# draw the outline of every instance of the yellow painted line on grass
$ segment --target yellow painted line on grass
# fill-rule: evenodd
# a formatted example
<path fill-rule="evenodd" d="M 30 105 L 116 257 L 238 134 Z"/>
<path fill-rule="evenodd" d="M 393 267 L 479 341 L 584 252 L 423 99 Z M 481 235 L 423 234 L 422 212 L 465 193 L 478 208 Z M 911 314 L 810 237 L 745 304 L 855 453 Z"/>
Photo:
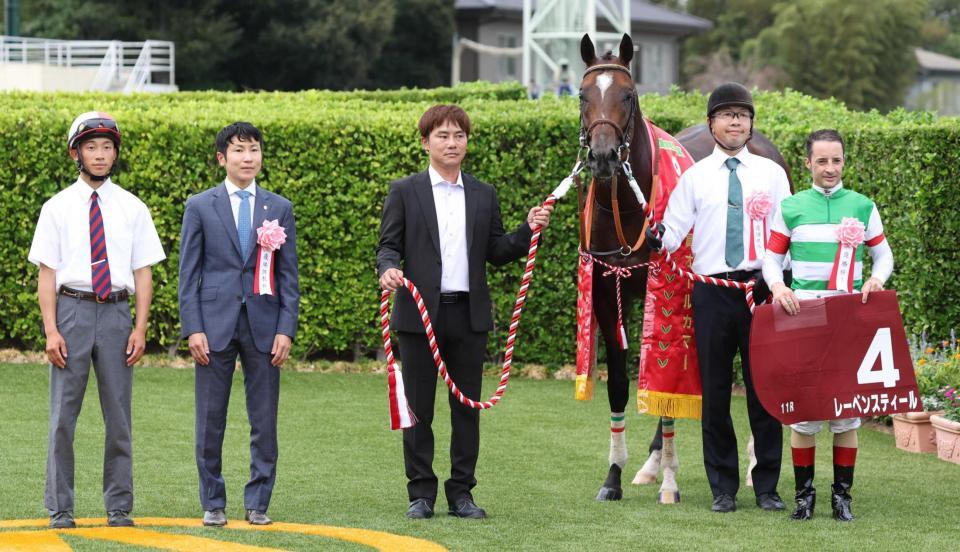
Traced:
<path fill-rule="evenodd" d="M 120 528 L 110 527 L 98 527 L 96 528 L 81 528 L 70 530 L 63 530 L 64 534 L 75 535 L 83 538 L 156 548 L 176 552 L 219 552 L 225 550 L 227 546 L 231 552 L 284 552 L 280 549 L 254 546 L 222 541 L 210 538 L 188 535 L 174 534 L 133 527 Z"/>
<path fill-rule="evenodd" d="M 62 540 L 56 532 L 52 530 L 46 531 L 6 532 L 0 533 L 0 548 L 6 552 L 35 552 L 39 551 L 50 552 L 71 552 L 72 548 L 67 543 Z"/>
<path fill-rule="evenodd" d="M 116 528 L 106 527 L 104 518 L 83 518 L 75 520 L 79 529 L 57 530 L 47 529 L 48 521 L 44 519 L 34 520 L 0 520 L 0 529 L 27 528 L 40 528 L 45 530 L 33 531 L 0 532 L 0 550 L 49 550 L 57 552 L 72 550 L 58 535 L 73 535 L 77 537 L 150 547 L 173 551 L 196 552 L 231 550 L 245 552 L 278 550 L 212 539 L 217 532 L 235 530 L 288 533 L 323 537 L 365 545 L 383 552 L 446 552 L 446 548 L 436 543 L 412 537 L 365 529 L 295 523 L 276 522 L 267 526 L 254 526 L 242 521 L 234 521 L 225 528 L 206 528 L 210 535 L 198 536 L 174 534 L 143 529 L 146 527 L 166 527 L 203 528 L 202 522 L 196 518 L 136 518 L 136 528 Z"/>

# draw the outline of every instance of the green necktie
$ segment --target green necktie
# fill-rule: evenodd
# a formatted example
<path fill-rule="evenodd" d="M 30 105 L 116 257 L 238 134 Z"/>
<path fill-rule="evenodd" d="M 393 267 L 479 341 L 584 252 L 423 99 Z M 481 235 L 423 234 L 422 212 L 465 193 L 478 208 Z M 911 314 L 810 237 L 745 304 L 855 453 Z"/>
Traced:
<path fill-rule="evenodd" d="M 742 188 L 741 183 L 735 172 L 740 160 L 732 156 L 725 161 L 726 167 L 730 170 L 728 184 L 728 196 L 725 261 L 734 271 L 744 258 L 743 237 L 743 211 Z"/>

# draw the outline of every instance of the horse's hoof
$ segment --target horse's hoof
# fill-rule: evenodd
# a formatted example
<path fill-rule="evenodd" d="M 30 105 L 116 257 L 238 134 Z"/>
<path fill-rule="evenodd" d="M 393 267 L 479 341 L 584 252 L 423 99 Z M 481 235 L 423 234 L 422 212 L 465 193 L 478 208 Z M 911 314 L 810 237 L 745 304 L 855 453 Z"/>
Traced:
<path fill-rule="evenodd" d="M 657 478 L 656 474 L 650 474 L 641 470 L 636 473 L 634 480 L 633 478 L 632 484 L 637 485 L 649 485 L 657 483 Z"/>
<path fill-rule="evenodd" d="M 679 490 L 675 491 L 663 491 L 659 492 L 658 497 L 658 504 L 676 504 L 680 502 L 680 495 Z"/>
<path fill-rule="evenodd" d="M 603 486 L 600 490 L 596 498 L 597 501 L 618 501 L 622 499 L 623 494 L 621 488 L 615 488 Z"/>

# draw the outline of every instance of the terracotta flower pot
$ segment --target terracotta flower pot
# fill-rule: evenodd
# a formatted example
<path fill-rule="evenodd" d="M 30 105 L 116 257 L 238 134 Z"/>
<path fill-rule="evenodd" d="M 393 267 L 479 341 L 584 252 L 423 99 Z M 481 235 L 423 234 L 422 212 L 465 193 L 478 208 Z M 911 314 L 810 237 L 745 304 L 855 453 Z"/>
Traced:
<path fill-rule="evenodd" d="M 909 452 L 922 453 L 935 453 L 937 449 L 935 432 L 930 422 L 930 416 L 940 412 L 907 412 L 909 413 L 896 414 L 892 415 L 896 447 Z"/>
<path fill-rule="evenodd" d="M 943 460 L 955 463 L 960 465 L 960 422 L 956 422 L 939 415 L 932 415 L 931 422 L 936 431 L 938 457 Z"/>

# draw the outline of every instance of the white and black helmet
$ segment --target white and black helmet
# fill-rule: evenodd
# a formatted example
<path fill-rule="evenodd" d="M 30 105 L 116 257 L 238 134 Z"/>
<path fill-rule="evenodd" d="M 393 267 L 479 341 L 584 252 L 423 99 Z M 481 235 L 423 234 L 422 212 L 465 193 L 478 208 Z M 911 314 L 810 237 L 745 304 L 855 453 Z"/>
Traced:
<path fill-rule="evenodd" d="M 78 149 L 82 142 L 94 138 L 109 138 L 114 144 L 118 153 L 113 165 L 108 173 L 102 177 L 98 177 L 91 174 L 83 166 L 82 157 L 79 153 L 76 161 L 78 169 L 94 179 L 104 180 L 113 174 L 119 157 L 119 152 L 122 140 L 120 128 L 116 120 L 108 113 L 92 111 L 79 115 L 73 122 L 68 133 L 68 150 Z"/>

